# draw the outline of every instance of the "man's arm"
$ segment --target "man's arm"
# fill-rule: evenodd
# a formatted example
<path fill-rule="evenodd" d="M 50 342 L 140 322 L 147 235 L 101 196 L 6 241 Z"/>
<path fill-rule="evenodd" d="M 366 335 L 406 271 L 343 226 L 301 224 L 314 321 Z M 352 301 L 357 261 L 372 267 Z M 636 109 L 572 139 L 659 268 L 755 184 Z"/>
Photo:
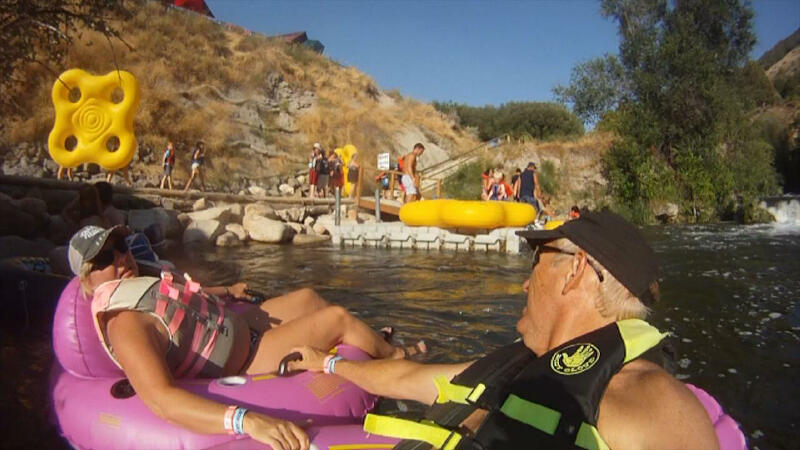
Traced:
<path fill-rule="evenodd" d="M 600 404 L 598 427 L 601 434 L 611 448 L 640 449 L 700 449 L 715 450 L 719 446 L 713 425 L 705 409 L 696 397 L 680 382 L 653 364 L 642 361 L 635 361 L 613 378 Z"/>
<path fill-rule="evenodd" d="M 380 396 L 396 399 L 413 400 L 430 405 L 434 402 L 438 394 L 433 379 L 438 376 L 444 376 L 448 381 L 470 366 L 472 362 L 453 364 L 423 364 L 402 359 L 393 360 L 383 359 L 382 360 L 360 361 L 339 360 L 335 365 L 335 373 L 371 393 Z M 291 350 L 298 351 L 303 354 L 303 360 L 293 364 L 292 369 L 303 369 L 321 372 L 323 368 L 323 362 L 327 354 L 319 350 L 307 346 Z"/>

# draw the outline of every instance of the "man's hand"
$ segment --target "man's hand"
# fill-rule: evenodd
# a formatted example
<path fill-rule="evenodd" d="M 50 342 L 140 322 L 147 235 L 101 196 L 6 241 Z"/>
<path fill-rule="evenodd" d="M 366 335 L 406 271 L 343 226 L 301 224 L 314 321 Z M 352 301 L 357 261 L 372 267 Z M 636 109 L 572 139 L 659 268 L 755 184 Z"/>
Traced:
<path fill-rule="evenodd" d="M 289 364 L 290 370 L 307 370 L 317 372 L 322 372 L 324 368 L 324 359 L 330 354 L 321 350 L 308 346 L 304 346 L 300 347 L 291 348 L 290 352 L 299 352 L 302 356 L 302 360 L 294 361 Z"/>
<path fill-rule="evenodd" d="M 243 431 L 257 441 L 268 444 L 275 450 L 308 450 L 310 445 L 309 437 L 304 430 L 294 423 L 285 420 L 273 418 L 268 416 L 251 411 L 248 411 L 244 417 L 243 426 Z"/>

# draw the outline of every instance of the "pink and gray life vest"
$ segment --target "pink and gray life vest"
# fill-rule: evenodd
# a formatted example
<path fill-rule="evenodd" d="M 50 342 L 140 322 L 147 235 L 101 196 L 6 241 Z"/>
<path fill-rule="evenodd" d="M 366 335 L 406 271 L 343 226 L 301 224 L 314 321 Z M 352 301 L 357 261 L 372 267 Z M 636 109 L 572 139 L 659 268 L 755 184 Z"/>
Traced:
<path fill-rule="evenodd" d="M 198 283 L 189 280 L 185 285 L 174 283 L 172 274 L 164 272 L 161 279 L 153 277 L 141 277 L 111 281 L 102 284 L 95 290 L 91 306 L 95 327 L 102 344 L 114 362 L 119 365 L 106 334 L 104 317 L 105 313 L 124 310 L 138 311 L 151 314 L 158 318 L 169 331 L 169 348 L 165 358 L 174 378 L 215 378 L 221 376 L 234 342 L 234 314 L 225 308 L 221 300 L 202 292 Z"/>

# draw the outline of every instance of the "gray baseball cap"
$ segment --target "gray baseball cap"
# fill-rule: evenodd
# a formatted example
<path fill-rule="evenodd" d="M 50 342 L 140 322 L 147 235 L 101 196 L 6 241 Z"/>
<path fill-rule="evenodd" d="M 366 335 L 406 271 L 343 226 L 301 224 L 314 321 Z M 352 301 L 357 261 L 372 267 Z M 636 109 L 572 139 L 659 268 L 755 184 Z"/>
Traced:
<path fill-rule="evenodd" d="M 75 276 L 79 274 L 81 265 L 86 261 L 89 261 L 97 255 L 103 247 L 108 238 L 113 234 L 122 232 L 122 227 L 118 225 L 107 229 L 98 226 L 88 225 L 79 230 L 71 239 L 69 243 L 68 256 L 70 267 Z"/>

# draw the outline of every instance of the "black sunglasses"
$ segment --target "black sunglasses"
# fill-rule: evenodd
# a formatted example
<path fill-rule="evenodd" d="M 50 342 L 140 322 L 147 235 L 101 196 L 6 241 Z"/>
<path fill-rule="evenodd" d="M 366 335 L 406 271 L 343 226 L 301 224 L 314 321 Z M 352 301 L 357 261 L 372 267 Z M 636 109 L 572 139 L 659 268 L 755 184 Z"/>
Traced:
<path fill-rule="evenodd" d="M 539 245 L 534 248 L 533 252 L 533 256 L 531 270 L 538 264 L 541 253 L 546 252 L 552 252 L 565 254 L 570 255 L 574 255 L 577 253 L 561 249 L 557 247 L 545 245 Z M 587 258 L 587 261 L 592 268 L 596 273 L 601 283 L 604 279 L 601 269 L 592 261 Z"/>
<path fill-rule="evenodd" d="M 112 247 L 101 251 L 91 260 L 92 264 L 92 271 L 98 270 L 102 270 L 114 263 L 115 257 L 115 251 L 120 254 L 124 254 L 128 252 L 129 248 L 124 238 L 117 238 L 113 243 Z"/>

